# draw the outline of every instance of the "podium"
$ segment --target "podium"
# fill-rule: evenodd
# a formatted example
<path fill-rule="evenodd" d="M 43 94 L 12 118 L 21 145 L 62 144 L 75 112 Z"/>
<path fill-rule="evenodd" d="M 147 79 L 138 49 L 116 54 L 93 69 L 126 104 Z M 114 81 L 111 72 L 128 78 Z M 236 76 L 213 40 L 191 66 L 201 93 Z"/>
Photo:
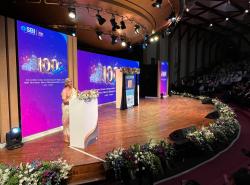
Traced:
<path fill-rule="evenodd" d="M 93 99 L 89 101 L 80 100 L 77 98 L 73 98 L 69 103 L 69 118 L 70 140 L 70 146 L 79 148 L 83 149 L 85 148 L 96 140 L 98 135 L 98 102 L 97 98 Z"/>

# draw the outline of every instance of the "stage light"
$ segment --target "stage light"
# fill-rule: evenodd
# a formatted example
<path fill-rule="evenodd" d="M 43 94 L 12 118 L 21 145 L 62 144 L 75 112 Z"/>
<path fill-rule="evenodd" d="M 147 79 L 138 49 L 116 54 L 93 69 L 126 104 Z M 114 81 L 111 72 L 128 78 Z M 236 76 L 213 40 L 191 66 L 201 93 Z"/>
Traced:
<path fill-rule="evenodd" d="M 122 41 L 121 44 L 122 47 L 126 47 L 127 45 L 128 44 L 124 41 Z"/>
<path fill-rule="evenodd" d="M 162 0 L 156 0 L 156 2 L 151 5 L 156 8 L 161 8 L 162 2 Z"/>
<path fill-rule="evenodd" d="M 147 43 L 143 43 L 142 47 L 144 48 L 142 49 L 146 49 L 148 46 L 148 44 Z"/>
<path fill-rule="evenodd" d="M 102 40 L 102 36 L 103 32 L 102 32 L 98 30 L 97 29 L 96 34 L 98 39 L 101 40 Z"/>
<path fill-rule="evenodd" d="M 247 8 L 245 11 L 246 14 L 250 12 L 249 11 Z"/>
<path fill-rule="evenodd" d="M 209 27 L 213 27 L 213 25 L 214 24 L 210 23 Z"/>
<path fill-rule="evenodd" d="M 117 42 L 117 36 L 113 35 L 111 35 L 111 38 L 112 42 L 111 40 L 112 45 L 116 44 Z"/>
<path fill-rule="evenodd" d="M 103 25 L 106 21 L 106 19 L 102 17 L 99 13 L 99 10 L 98 13 L 97 12 L 96 17 L 98 21 L 99 25 Z"/>
<path fill-rule="evenodd" d="M 120 28 L 122 29 L 126 29 L 126 26 L 124 21 L 123 19 L 120 23 Z"/>
<path fill-rule="evenodd" d="M 155 34 L 155 30 L 152 30 L 152 34 Z"/>
<path fill-rule="evenodd" d="M 149 41 L 152 43 L 155 41 L 153 37 L 151 37 Z"/>
<path fill-rule="evenodd" d="M 229 21 L 229 18 L 227 17 L 226 16 L 225 21 Z"/>
<path fill-rule="evenodd" d="M 73 8 L 69 7 L 68 10 L 68 15 L 71 19 L 75 19 L 76 17 L 76 12 L 75 8 Z"/>
<path fill-rule="evenodd" d="M 135 34 L 139 34 L 140 32 L 140 27 L 141 29 L 140 25 L 137 24 L 134 26 Z"/>
<path fill-rule="evenodd" d="M 132 49 L 133 48 L 130 42 L 128 42 L 127 45 L 129 49 Z"/>
<path fill-rule="evenodd" d="M 191 10 L 188 8 L 186 8 L 186 12 L 189 12 Z"/>
<path fill-rule="evenodd" d="M 156 34 L 153 38 L 156 43 L 159 39 L 159 36 L 157 35 Z"/>
<path fill-rule="evenodd" d="M 18 148 L 23 146 L 22 139 L 21 129 L 18 127 L 14 127 L 16 128 L 12 128 L 7 134 L 6 132 L 6 148 L 10 150 Z"/>
<path fill-rule="evenodd" d="M 171 34 L 171 31 L 168 27 L 165 31 L 165 32 L 167 36 Z"/>
<path fill-rule="evenodd" d="M 110 22 L 112 26 L 112 31 L 116 31 L 116 29 L 120 29 L 120 27 L 117 23 L 115 19 L 115 17 L 116 16 L 112 15 L 112 19 L 111 17 Z"/>

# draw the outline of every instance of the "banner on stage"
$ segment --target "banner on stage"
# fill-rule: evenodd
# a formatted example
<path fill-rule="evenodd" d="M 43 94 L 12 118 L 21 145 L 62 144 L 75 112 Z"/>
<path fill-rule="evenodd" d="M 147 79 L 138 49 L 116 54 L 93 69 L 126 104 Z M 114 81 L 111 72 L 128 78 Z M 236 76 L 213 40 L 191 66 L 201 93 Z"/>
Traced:
<path fill-rule="evenodd" d="M 67 35 L 47 29 L 20 21 L 17 21 L 18 58 L 19 70 L 20 103 L 21 115 L 21 125 L 23 137 L 29 136 L 55 128 L 60 127 L 61 125 L 61 91 L 64 86 L 64 80 L 68 77 L 67 48 Z"/>

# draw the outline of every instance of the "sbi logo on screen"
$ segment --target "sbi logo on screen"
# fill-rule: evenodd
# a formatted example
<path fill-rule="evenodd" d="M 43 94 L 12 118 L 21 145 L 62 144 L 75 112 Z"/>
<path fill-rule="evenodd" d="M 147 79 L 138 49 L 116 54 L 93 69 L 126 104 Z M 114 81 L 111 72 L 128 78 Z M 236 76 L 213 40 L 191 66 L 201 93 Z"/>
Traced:
<path fill-rule="evenodd" d="M 22 31 L 29 34 L 36 36 L 44 37 L 42 36 L 44 35 L 43 32 L 37 30 L 37 29 L 27 26 L 22 25 L 21 28 Z"/>

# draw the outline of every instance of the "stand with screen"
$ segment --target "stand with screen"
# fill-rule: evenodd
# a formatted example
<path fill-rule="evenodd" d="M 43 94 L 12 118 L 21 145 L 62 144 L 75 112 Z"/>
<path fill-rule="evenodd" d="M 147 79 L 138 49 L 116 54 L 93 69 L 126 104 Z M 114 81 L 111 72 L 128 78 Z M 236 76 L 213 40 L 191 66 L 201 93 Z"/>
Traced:
<path fill-rule="evenodd" d="M 98 102 L 97 98 L 93 99 L 89 101 L 80 100 L 77 98 L 70 100 L 69 109 L 70 131 L 70 146 L 76 147 L 84 149 L 85 148 L 96 140 L 98 135 L 98 129 L 97 125 L 98 117 Z"/>
<path fill-rule="evenodd" d="M 136 73 L 127 73 L 120 69 L 117 69 L 116 72 L 116 108 L 123 110 L 129 108 L 136 106 L 138 106 L 139 102 L 139 91 L 138 78 L 138 74 Z"/>

